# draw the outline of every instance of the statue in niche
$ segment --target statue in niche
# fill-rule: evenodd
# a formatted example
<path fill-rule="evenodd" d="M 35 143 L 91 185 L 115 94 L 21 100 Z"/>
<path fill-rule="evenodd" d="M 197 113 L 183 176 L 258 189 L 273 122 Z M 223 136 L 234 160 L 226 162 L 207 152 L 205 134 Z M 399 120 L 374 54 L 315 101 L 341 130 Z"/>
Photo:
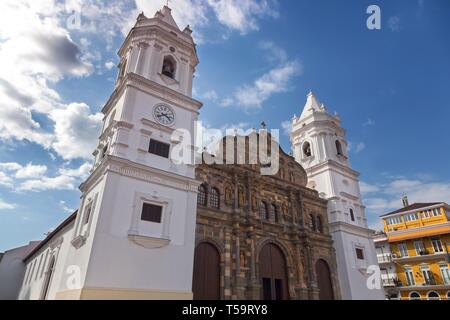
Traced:
<path fill-rule="evenodd" d="M 245 202 L 244 190 L 243 189 L 239 189 L 238 194 L 238 201 L 239 207 L 243 208 L 242 207 L 244 206 Z"/>
<path fill-rule="evenodd" d="M 225 199 L 228 204 L 232 203 L 233 199 L 233 192 L 231 188 L 232 187 L 226 187 L 225 194 Z"/>
<path fill-rule="evenodd" d="M 289 210 L 288 209 L 288 205 L 285 203 L 283 203 L 282 206 L 282 211 L 283 215 L 287 215 Z"/>
<path fill-rule="evenodd" d="M 256 196 L 254 195 L 253 195 L 251 200 L 252 208 L 253 210 L 257 210 L 258 209 L 258 205 Z"/>
<path fill-rule="evenodd" d="M 242 251 L 240 253 L 240 267 L 245 267 L 246 263 L 245 258 L 245 253 L 246 252 Z"/>

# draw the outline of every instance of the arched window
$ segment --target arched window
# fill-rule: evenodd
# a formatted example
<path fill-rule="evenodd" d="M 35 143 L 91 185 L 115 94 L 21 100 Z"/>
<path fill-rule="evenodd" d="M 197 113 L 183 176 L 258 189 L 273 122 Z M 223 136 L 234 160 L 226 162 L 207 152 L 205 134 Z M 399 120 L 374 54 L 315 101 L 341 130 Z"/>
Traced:
<path fill-rule="evenodd" d="M 269 220 L 269 215 L 267 203 L 263 201 L 261 201 L 260 204 L 260 218 L 264 220 Z"/>
<path fill-rule="evenodd" d="M 210 206 L 213 208 L 219 209 L 220 207 L 220 195 L 218 189 L 214 188 L 211 189 L 210 200 Z"/>
<path fill-rule="evenodd" d="M 307 158 L 312 156 L 311 146 L 309 142 L 305 142 L 303 145 L 302 149 L 303 151 L 304 158 Z"/>
<path fill-rule="evenodd" d="M 352 221 L 355 221 L 355 217 L 354 214 L 353 209 L 350 209 L 350 216 Z"/>
<path fill-rule="evenodd" d="M 421 298 L 420 294 L 417 292 L 411 292 L 409 296 L 409 299 L 412 300 L 420 300 Z"/>
<path fill-rule="evenodd" d="M 309 219 L 309 226 L 312 231 L 316 231 L 317 230 L 316 227 L 316 220 L 314 215 L 312 214 L 310 214 Z"/>
<path fill-rule="evenodd" d="M 320 215 L 317 215 L 317 219 L 315 220 L 317 220 L 316 225 L 317 223 L 317 231 L 321 233 L 323 233 L 323 224 L 322 219 Z"/>
<path fill-rule="evenodd" d="M 427 295 L 428 299 L 429 300 L 439 300 L 440 298 L 439 294 L 438 293 L 434 291 L 430 291 L 430 293 L 429 291 Z"/>
<path fill-rule="evenodd" d="M 343 152 L 341 143 L 337 140 L 336 141 L 336 146 L 337 154 L 340 155 L 344 155 Z"/>
<path fill-rule="evenodd" d="M 176 62 L 174 58 L 171 56 L 166 56 L 163 61 L 162 74 L 170 78 L 175 79 L 176 66 Z"/>
<path fill-rule="evenodd" d="M 198 196 L 197 201 L 198 199 L 198 205 L 205 206 L 206 206 L 207 198 L 207 194 L 206 189 L 204 185 L 200 185 L 198 189 Z"/>

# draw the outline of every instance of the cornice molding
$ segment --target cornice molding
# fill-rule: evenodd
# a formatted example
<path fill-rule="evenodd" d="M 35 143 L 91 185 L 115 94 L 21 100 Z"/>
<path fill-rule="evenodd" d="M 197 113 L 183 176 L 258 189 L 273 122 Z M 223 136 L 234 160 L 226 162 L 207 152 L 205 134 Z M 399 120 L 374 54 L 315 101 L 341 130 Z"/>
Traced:
<path fill-rule="evenodd" d="M 107 114 L 123 93 L 127 87 L 132 87 L 141 91 L 157 97 L 162 100 L 168 103 L 198 114 L 203 104 L 199 101 L 160 84 L 135 73 L 127 73 L 121 81 L 121 83 L 115 90 L 102 110 L 102 114 Z"/>

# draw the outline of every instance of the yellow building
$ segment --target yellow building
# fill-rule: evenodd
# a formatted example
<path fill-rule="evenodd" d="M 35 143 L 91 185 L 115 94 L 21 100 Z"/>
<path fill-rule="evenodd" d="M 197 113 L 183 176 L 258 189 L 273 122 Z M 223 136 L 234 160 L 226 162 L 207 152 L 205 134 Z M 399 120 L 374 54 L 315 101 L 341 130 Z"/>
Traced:
<path fill-rule="evenodd" d="M 393 279 L 403 301 L 416 299 L 429 300 L 439 299 L 450 300 L 450 258 L 449 254 L 450 246 L 450 206 L 445 203 L 416 203 L 409 206 L 405 197 L 403 208 L 382 216 L 384 228 L 390 248 L 390 254 L 396 270 L 396 279 Z"/>

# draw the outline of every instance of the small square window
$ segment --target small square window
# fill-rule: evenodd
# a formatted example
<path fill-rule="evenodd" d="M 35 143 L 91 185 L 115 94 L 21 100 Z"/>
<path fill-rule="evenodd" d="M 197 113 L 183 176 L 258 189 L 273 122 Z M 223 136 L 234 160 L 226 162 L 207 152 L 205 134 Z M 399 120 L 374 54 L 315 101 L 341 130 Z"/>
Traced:
<path fill-rule="evenodd" d="M 170 149 L 170 145 L 153 139 L 150 140 L 149 153 L 157 155 L 165 158 L 169 158 Z"/>
<path fill-rule="evenodd" d="M 143 221 L 157 223 L 161 223 L 162 217 L 162 211 L 163 207 L 151 204 L 145 203 L 144 202 L 142 210 L 141 219 Z"/>
<path fill-rule="evenodd" d="M 364 260 L 364 254 L 363 249 L 358 248 L 354 249 L 356 250 L 356 255 L 358 260 Z"/>

